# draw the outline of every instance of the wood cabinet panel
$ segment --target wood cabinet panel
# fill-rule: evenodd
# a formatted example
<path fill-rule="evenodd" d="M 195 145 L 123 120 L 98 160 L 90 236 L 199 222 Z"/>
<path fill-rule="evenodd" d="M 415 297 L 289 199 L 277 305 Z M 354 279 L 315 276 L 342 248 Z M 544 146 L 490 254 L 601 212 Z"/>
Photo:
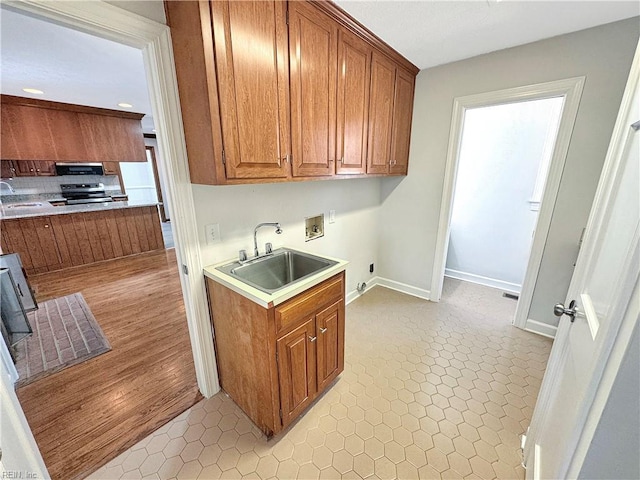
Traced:
<path fill-rule="evenodd" d="M 312 316 L 308 321 L 277 341 L 278 366 L 280 383 L 280 392 L 282 419 L 282 426 L 285 427 L 294 419 L 311 403 L 317 390 L 316 377 L 316 350 L 315 343 L 317 339 L 315 331 L 315 320 Z"/>
<path fill-rule="evenodd" d="M 317 382 L 319 391 L 323 390 L 344 370 L 344 301 L 340 300 L 316 315 L 317 356 Z"/>
<path fill-rule="evenodd" d="M 336 174 L 362 174 L 366 172 L 366 160 L 369 113 L 369 102 L 372 47 L 364 41 L 342 28 L 338 35 L 337 121 L 336 142 L 337 149 Z"/>
<path fill-rule="evenodd" d="M 14 96 L 1 95 L 0 151 L 3 160 L 64 162 L 111 161 L 146 161 L 146 157 L 141 122 L 142 114 L 53 102 Z"/>
<path fill-rule="evenodd" d="M 393 118 L 392 138 L 391 145 L 390 166 L 389 171 L 393 174 L 407 174 L 408 165 L 413 106 L 415 82 L 415 77 L 401 68 L 397 68 L 396 73 Z"/>
<path fill-rule="evenodd" d="M 36 107 L 18 105 L 4 102 L 4 95 L 0 111 L 1 121 L 0 128 L 2 132 L 1 155 L 4 160 L 50 160 L 54 161 L 58 158 L 54 147 L 55 142 L 49 127 L 47 116 L 43 114 L 43 110 Z"/>
<path fill-rule="evenodd" d="M 314 313 L 319 308 L 339 298 L 344 290 L 344 285 L 342 276 L 337 276 L 330 280 L 322 283 L 306 291 L 304 295 L 296 297 L 276 307 L 275 312 L 276 330 L 276 334 L 280 335 L 294 327 L 298 323 Z"/>
<path fill-rule="evenodd" d="M 395 65 L 385 57 L 374 52 L 372 60 L 371 75 L 371 90 L 368 133 L 367 172 L 378 174 L 388 172 L 390 150 L 391 146 L 395 81 Z"/>
<path fill-rule="evenodd" d="M 357 176 L 399 174 L 405 172 L 406 120 L 405 116 L 394 131 L 394 102 L 396 71 L 401 70 L 414 77 L 418 69 L 330 1 L 272 1 L 240 2 L 223 0 L 180 2 L 165 0 L 165 10 L 172 35 L 184 127 L 192 182 L 206 184 L 235 184 L 309 180 Z M 399 88 L 399 104 L 405 103 L 404 89 Z M 288 22 L 282 21 L 287 12 Z M 392 159 L 396 168 L 389 167 Z"/>
<path fill-rule="evenodd" d="M 292 163 L 293 175 L 297 177 L 327 176 L 334 174 L 335 154 L 335 126 L 336 118 L 335 103 L 337 56 L 337 24 L 323 13 L 304 2 L 289 2 L 289 14 L 291 121 L 291 131 L 293 158 Z"/>
<path fill-rule="evenodd" d="M 221 386 L 268 437 L 279 432 L 293 421 L 344 370 L 344 271 L 275 307 L 264 308 L 210 278 L 206 279 Z M 291 320 L 283 329 L 278 318 L 279 312 Z M 326 295 L 331 290 L 331 297 Z"/>
<path fill-rule="evenodd" d="M 9 160 L 0 160 L 0 178 L 6 179 L 11 178 L 17 176 L 16 168 L 13 161 Z"/>
<path fill-rule="evenodd" d="M 281 1 L 217 1 L 211 3 L 220 103 L 221 120 L 227 178 L 287 178 L 290 168 L 286 160 L 289 154 L 288 53 L 286 19 L 286 3 Z"/>
<path fill-rule="evenodd" d="M 156 208 L 151 206 L 122 209 L 4 220 L 2 222 L 2 250 L 7 253 L 19 253 L 27 273 L 39 273 L 56 270 L 164 248 L 159 217 Z"/>

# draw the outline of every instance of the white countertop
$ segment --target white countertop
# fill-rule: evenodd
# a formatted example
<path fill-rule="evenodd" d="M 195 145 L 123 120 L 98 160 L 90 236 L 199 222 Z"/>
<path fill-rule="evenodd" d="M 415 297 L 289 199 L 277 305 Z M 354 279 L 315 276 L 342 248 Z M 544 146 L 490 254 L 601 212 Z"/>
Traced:
<path fill-rule="evenodd" d="M 16 202 L 17 204 L 42 203 L 42 206 L 28 206 L 11 208 L 12 203 L 4 203 L 0 209 L 0 220 L 33 217 L 68 214 L 97 211 L 112 210 L 150 206 L 157 206 L 156 202 L 141 202 L 121 201 L 87 204 L 56 206 L 51 205 L 48 201 L 27 201 L 23 202 Z"/>
<path fill-rule="evenodd" d="M 303 280 L 298 282 L 294 282 L 288 286 L 272 294 L 266 293 L 251 286 L 231 276 L 216 269 L 216 267 L 223 266 L 238 260 L 232 259 L 205 267 L 203 271 L 205 276 L 227 287 L 237 293 L 249 299 L 265 308 L 269 308 L 280 304 L 291 298 L 345 270 L 349 262 L 344 260 L 325 256 L 303 250 L 284 247 L 293 250 L 323 258 L 337 262 L 336 264 Z"/>

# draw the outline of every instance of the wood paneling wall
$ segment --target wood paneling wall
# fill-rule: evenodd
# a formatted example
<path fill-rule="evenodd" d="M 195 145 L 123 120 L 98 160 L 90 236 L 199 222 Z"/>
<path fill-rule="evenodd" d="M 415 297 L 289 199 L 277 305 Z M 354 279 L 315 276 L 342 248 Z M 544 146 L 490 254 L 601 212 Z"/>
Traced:
<path fill-rule="evenodd" d="M 155 206 L 120 209 L 4 220 L 1 229 L 2 250 L 6 253 L 19 253 L 24 267 L 27 273 L 42 273 L 165 248 L 158 213 Z"/>

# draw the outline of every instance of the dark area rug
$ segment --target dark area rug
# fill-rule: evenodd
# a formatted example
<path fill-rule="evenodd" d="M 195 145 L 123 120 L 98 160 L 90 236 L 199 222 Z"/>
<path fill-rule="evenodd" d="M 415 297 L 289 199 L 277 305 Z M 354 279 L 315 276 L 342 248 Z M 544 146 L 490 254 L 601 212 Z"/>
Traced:
<path fill-rule="evenodd" d="M 38 310 L 28 313 L 28 319 L 33 330 L 33 335 L 16 345 L 16 368 L 19 374 L 17 387 L 21 387 L 66 368 L 84 361 L 111 350 L 110 345 L 81 293 L 75 293 L 70 295 L 42 302 Z"/>

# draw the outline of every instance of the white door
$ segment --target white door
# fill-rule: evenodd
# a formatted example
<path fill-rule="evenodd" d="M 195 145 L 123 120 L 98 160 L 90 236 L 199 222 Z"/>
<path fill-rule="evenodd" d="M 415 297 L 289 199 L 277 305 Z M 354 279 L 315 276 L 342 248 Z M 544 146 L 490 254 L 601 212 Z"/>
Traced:
<path fill-rule="evenodd" d="M 639 277 L 640 193 L 640 94 L 639 86 L 640 70 L 639 49 L 636 54 L 598 189 L 567 298 L 565 315 L 559 305 L 557 314 L 562 315 L 526 441 L 524 452 L 528 478 L 544 479 L 575 478 L 579 472 L 584 458 L 584 443 L 588 445 L 598 418 L 594 418 L 594 400 L 601 387 L 601 380 L 624 318 L 636 318 L 631 322 L 638 322 L 638 315 L 629 316 L 626 310 L 639 308 L 630 299 Z"/>

